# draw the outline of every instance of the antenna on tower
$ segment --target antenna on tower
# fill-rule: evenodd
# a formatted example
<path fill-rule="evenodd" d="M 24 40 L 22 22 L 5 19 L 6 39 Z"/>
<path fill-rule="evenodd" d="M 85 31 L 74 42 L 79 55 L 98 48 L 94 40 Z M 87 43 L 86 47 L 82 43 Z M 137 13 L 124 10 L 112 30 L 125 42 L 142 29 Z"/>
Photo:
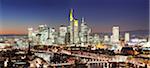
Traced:
<path fill-rule="evenodd" d="M 84 19 L 84 17 L 82 17 L 81 22 L 85 22 Z"/>

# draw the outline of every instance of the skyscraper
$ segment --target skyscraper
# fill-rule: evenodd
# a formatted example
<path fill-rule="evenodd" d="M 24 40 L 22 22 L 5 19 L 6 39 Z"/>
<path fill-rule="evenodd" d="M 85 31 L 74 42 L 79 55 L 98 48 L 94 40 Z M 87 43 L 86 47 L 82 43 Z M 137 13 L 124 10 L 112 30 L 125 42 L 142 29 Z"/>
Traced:
<path fill-rule="evenodd" d="M 112 29 L 112 35 L 113 33 L 112 38 L 112 42 L 117 43 L 115 42 L 119 42 L 119 26 L 114 26 Z"/>
<path fill-rule="evenodd" d="M 42 45 L 48 45 L 61 44 L 65 45 L 63 44 L 80 44 L 80 43 L 84 45 L 87 44 L 98 44 L 100 41 L 99 35 L 97 34 L 94 35 L 94 37 L 91 33 L 91 28 L 89 28 L 89 27 L 84 20 L 84 18 L 82 18 L 81 24 L 79 24 L 79 20 L 75 18 L 74 19 L 73 13 L 73 9 L 71 9 L 69 15 L 69 26 L 67 26 L 61 25 L 58 30 L 60 31 L 56 31 L 55 28 L 46 27 L 48 26 L 46 25 L 39 25 L 38 29 L 37 30 L 33 32 L 33 28 L 28 29 L 29 33 L 28 32 L 29 38 L 31 38 L 35 39 L 34 42 L 35 40 L 35 44 Z"/>
<path fill-rule="evenodd" d="M 100 43 L 100 39 L 99 34 L 94 34 L 93 41 L 94 39 L 93 43 L 97 45 L 98 44 Z"/>
<path fill-rule="evenodd" d="M 59 44 L 65 44 L 65 39 L 67 31 L 67 27 L 63 25 L 62 24 L 59 28 L 59 37 L 58 39 L 59 41 L 58 40 Z"/>
<path fill-rule="evenodd" d="M 90 29 L 84 20 L 84 18 L 82 18 L 82 21 L 80 27 L 80 37 L 81 43 L 87 43 L 88 41 L 89 31 Z"/>
<path fill-rule="evenodd" d="M 74 21 L 74 27 L 73 25 L 74 29 L 74 43 L 79 43 L 79 33 L 78 20 L 76 18 Z"/>
<path fill-rule="evenodd" d="M 130 34 L 129 33 L 125 33 L 125 42 L 128 42 L 130 39 Z"/>
<path fill-rule="evenodd" d="M 65 36 L 67 32 L 67 27 L 63 25 L 62 24 L 59 28 L 59 36 L 61 37 L 65 37 Z"/>
<path fill-rule="evenodd" d="M 109 40 L 109 36 L 108 35 L 104 35 L 104 42 L 108 42 Z"/>
<path fill-rule="evenodd" d="M 50 38 L 53 44 L 56 43 L 56 38 L 57 36 L 55 28 L 50 28 Z"/>
<path fill-rule="evenodd" d="M 33 28 L 28 28 L 28 39 L 31 40 L 32 40 L 32 38 Z"/>
<path fill-rule="evenodd" d="M 110 36 L 110 41 L 113 42 L 113 35 Z"/>
<path fill-rule="evenodd" d="M 69 20 L 70 22 L 74 20 L 73 13 L 73 9 L 71 9 L 69 15 Z"/>
<path fill-rule="evenodd" d="M 69 18 L 70 26 L 69 25 L 70 33 L 70 44 L 74 43 L 74 32 L 73 25 L 74 27 L 73 19 L 74 21 L 73 14 L 73 9 L 71 9 L 69 14 Z"/>
<path fill-rule="evenodd" d="M 69 18 L 70 24 L 70 43 L 78 43 L 79 39 L 78 34 L 79 30 L 78 29 L 78 20 L 76 19 L 74 19 L 73 14 L 73 9 L 71 9 L 70 12 L 69 16 L 70 20 Z"/>

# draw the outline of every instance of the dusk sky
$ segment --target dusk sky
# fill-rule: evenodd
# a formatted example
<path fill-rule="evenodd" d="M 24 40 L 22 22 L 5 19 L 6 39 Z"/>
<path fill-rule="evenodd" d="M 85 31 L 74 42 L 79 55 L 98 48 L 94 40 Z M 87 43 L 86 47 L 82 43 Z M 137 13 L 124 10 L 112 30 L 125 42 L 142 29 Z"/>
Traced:
<path fill-rule="evenodd" d="M 141 30 L 148 29 L 149 27 L 149 0 L 0 0 L 0 34 L 22 34 L 27 33 L 27 28 L 30 27 L 34 27 L 34 28 L 38 27 L 38 25 L 42 24 L 46 24 L 51 27 L 56 27 L 58 28 L 61 24 L 68 25 L 69 25 L 68 19 L 69 13 L 70 8 L 74 9 L 74 14 L 75 18 L 79 19 L 79 22 L 81 22 L 81 18 L 84 17 L 89 26 L 92 27 L 93 32 L 110 32 L 113 25 L 119 25 L 121 30 L 121 31 L 136 30 Z"/>

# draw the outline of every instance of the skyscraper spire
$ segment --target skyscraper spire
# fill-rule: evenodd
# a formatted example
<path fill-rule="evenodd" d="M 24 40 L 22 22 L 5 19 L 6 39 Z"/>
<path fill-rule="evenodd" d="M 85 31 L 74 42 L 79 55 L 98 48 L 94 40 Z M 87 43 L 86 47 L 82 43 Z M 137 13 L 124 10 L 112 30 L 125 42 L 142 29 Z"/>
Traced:
<path fill-rule="evenodd" d="M 84 19 L 84 17 L 82 17 L 81 21 L 82 23 L 85 22 Z"/>
<path fill-rule="evenodd" d="M 71 22 L 72 20 L 73 22 L 74 17 L 73 19 L 73 9 L 71 9 L 70 12 L 69 17 Z"/>

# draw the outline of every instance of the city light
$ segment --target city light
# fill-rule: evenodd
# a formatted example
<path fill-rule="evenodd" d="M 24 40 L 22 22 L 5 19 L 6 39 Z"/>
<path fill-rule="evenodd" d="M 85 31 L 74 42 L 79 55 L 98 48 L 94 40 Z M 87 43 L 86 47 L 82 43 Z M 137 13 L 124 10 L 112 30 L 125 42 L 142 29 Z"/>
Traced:
<path fill-rule="evenodd" d="M 3 11 L 2 18 L 3 19 L 2 23 L 4 29 L 0 30 L 0 68 L 150 68 L 150 42 L 149 35 L 146 29 L 148 24 L 144 21 L 148 19 L 146 15 L 145 16 L 147 5 L 146 1 L 130 1 L 126 0 L 122 2 L 118 0 L 114 1 L 98 1 L 100 0 L 82 1 L 77 0 L 75 1 L 58 1 L 44 0 L 46 1 L 38 0 L 37 1 L 29 0 L 25 1 L 25 0 L 20 1 L 16 0 L 13 1 L 10 0 L 6 1 L 2 1 L 2 11 L 0 7 L 0 13 Z M 18 34 L 23 33 L 25 34 Z"/>

